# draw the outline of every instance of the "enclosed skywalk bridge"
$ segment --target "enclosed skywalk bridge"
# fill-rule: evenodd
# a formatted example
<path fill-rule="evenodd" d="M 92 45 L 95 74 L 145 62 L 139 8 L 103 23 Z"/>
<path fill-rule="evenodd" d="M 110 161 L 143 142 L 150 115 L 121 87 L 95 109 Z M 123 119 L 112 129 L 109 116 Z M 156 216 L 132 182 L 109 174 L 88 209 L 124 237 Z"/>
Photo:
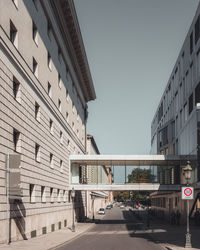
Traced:
<path fill-rule="evenodd" d="M 192 165 L 196 163 L 196 156 L 186 156 L 182 155 L 178 156 L 170 155 L 71 155 L 69 160 L 70 170 L 70 178 L 69 189 L 79 190 L 98 191 L 158 191 L 156 190 L 165 191 L 179 191 L 181 187 L 180 181 L 180 177 L 181 169 L 186 165 L 188 160 L 190 161 Z M 87 177 L 83 178 L 82 179 L 83 175 L 79 174 L 84 172 L 87 176 L 87 168 L 92 166 L 97 168 L 102 167 L 109 167 L 113 168 L 115 165 L 115 170 L 116 172 L 118 167 L 124 167 L 126 176 L 126 166 L 132 166 L 134 170 L 134 168 L 150 169 L 156 173 L 153 183 L 148 183 L 148 180 L 144 180 L 137 183 L 126 183 L 126 181 L 122 184 L 118 184 L 110 183 L 112 184 L 102 183 L 96 182 L 91 184 Z M 173 169 L 174 177 L 172 183 L 174 184 L 162 184 L 158 183 L 157 176 L 157 167 L 162 168 L 166 168 Z"/>

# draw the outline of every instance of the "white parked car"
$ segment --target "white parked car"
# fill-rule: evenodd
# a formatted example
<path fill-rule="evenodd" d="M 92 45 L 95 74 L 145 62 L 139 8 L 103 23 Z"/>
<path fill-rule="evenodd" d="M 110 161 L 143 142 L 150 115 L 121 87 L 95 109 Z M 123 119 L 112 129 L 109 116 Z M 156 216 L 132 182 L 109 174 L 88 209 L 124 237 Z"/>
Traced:
<path fill-rule="evenodd" d="M 104 208 L 100 208 L 98 212 L 98 214 L 105 214 L 105 209 Z"/>

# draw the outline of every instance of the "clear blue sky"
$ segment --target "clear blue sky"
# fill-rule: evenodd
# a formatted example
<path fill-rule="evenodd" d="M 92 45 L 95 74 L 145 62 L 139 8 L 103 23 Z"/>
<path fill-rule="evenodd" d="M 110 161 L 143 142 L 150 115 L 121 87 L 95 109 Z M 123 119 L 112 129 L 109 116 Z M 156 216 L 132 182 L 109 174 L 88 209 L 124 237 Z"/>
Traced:
<path fill-rule="evenodd" d="M 87 132 L 94 136 L 98 147 L 102 154 L 147 154 L 150 152 L 151 130 L 151 123 L 162 94 L 166 85 L 195 13 L 199 0 L 74 0 L 91 72 L 96 92 L 97 99 L 89 103 L 89 115 Z"/>

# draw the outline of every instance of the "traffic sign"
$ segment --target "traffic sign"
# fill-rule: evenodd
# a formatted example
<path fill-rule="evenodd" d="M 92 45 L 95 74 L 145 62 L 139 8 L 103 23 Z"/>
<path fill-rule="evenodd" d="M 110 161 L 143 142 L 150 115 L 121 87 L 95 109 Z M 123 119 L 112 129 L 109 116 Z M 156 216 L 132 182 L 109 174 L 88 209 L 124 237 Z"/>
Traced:
<path fill-rule="evenodd" d="M 194 191 L 193 187 L 182 187 L 182 199 L 185 200 L 192 200 L 194 196 Z"/>

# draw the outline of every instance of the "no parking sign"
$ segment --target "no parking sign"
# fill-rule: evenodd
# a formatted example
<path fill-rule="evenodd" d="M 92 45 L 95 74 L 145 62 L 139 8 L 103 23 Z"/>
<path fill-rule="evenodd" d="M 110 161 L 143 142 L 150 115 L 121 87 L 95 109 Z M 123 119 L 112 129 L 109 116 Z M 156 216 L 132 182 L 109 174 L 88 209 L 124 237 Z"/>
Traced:
<path fill-rule="evenodd" d="M 193 187 L 182 187 L 182 199 L 187 200 L 192 200 L 193 198 L 193 194 L 194 192 Z"/>

